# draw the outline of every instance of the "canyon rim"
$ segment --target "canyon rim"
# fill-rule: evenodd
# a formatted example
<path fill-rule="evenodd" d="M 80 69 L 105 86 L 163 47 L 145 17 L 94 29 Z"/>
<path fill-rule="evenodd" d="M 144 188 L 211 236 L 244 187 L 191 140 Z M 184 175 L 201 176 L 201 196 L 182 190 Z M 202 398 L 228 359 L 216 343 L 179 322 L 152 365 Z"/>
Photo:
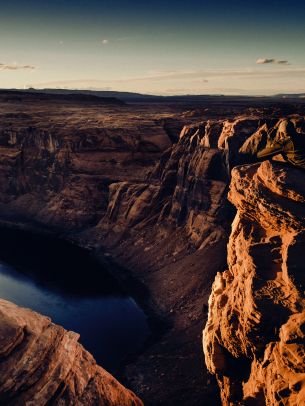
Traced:
<path fill-rule="evenodd" d="M 47 398 L 56 404 L 93 403 L 131 404 L 142 401 L 146 404 L 234 404 L 251 402 L 257 404 L 302 403 L 302 268 L 304 217 L 304 191 L 303 172 L 278 160 L 257 163 L 251 152 L 258 143 L 265 144 L 268 132 L 278 132 L 284 117 L 289 117 L 299 136 L 303 136 L 305 106 L 272 99 L 251 100 L 208 98 L 209 109 L 200 101 L 184 101 L 174 105 L 170 103 L 120 104 L 115 102 L 66 100 L 60 95 L 50 97 L 12 92 L 3 94 L 1 136 L 1 257 L 24 275 L 28 275 L 45 288 L 64 272 L 67 284 L 81 295 L 79 285 L 86 284 L 92 295 L 101 295 L 98 285 L 107 283 L 105 279 L 97 280 L 89 271 L 89 260 L 97 261 L 98 272 L 115 278 L 144 311 L 151 332 L 133 354 L 127 353 L 114 373 L 141 401 L 109 377 L 102 385 L 90 378 L 98 373 L 92 359 L 84 356 L 75 333 L 68 333 L 45 317 L 3 301 L 3 371 L 25 376 L 14 359 L 17 345 L 20 362 L 28 373 L 19 384 L 3 375 L 2 399 L 8 404 L 20 404 L 31 399 L 34 386 L 38 405 Z M 46 268 L 44 245 L 50 247 L 57 260 Z M 89 252 L 78 269 L 72 259 L 77 256 L 77 248 Z M 36 265 L 25 257 L 39 258 L 38 249 L 44 260 Z M 63 247 L 55 241 L 67 241 L 73 248 Z M 203 355 L 201 335 L 205 323 Z M 37 364 L 29 369 L 29 356 Z M 46 391 L 45 379 L 53 385 Z M 64 344 L 70 335 L 72 345 Z M 66 355 L 61 347 L 72 349 Z M 76 389 L 76 380 L 84 383 Z"/>

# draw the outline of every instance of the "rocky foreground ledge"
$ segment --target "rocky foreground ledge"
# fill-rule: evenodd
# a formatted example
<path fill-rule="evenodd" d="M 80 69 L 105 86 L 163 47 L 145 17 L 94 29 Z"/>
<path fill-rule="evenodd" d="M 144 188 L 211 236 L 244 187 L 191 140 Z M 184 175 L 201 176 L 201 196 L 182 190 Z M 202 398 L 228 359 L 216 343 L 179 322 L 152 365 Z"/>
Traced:
<path fill-rule="evenodd" d="M 228 270 L 216 276 L 209 303 L 209 317 L 204 333 L 204 347 L 206 363 L 210 372 L 216 375 L 221 391 L 223 405 L 305 405 L 305 299 L 304 294 L 305 272 L 304 258 L 305 246 L 305 172 L 279 163 L 266 161 L 262 163 L 237 167 L 233 170 L 229 198 L 237 209 L 228 246 Z"/>
<path fill-rule="evenodd" d="M 78 342 L 79 335 L 52 323 L 50 319 L 31 310 L 19 307 L 5 300 L 0 300 L 0 404 L 8 406 L 41 405 L 92 405 L 139 406 L 144 405 L 132 392 L 125 388 L 115 379 L 97 364 L 93 358 Z"/>

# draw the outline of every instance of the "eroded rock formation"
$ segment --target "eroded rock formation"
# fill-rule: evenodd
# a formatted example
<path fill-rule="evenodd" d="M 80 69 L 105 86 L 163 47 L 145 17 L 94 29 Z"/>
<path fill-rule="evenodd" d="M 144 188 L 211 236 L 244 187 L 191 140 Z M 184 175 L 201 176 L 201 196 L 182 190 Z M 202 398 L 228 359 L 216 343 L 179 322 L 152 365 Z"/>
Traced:
<path fill-rule="evenodd" d="M 237 207 L 237 214 L 233 223 L 228 248 L 228 270 L 216 276 L 209 302 L 209 317 L 204 333 L 204 346 L 206 365 L 211 373 L 216 374 L 221 391 L 223 405 L 247 404 L 252 405 L 300 405 L 305 403 L 305 298 L 304 294 L 305 272 L 304 260 L 305 240 L 305 184 L 303 171 L 281 163 L 267 161 L 262 163 L 238 167 L 233 170 L 229 199 Z"/>
<path fill-rule="evenodd" d="M 29 104 L 25 113 L 23 103 L 2 104 L 2 113 L 0 117 L 0 201 L 2 216 L 6 213 L 15 217 L 19 214 L 26 218 L 66 229 L 83 228 L 96 223 L 103 215 L 108 205 L 108 188 L 111 183 L 121 181 L 141 182 L 153 167 L 163 152 L 172 145 L 171 136 L 173 132 L 179 133 L 182 123 L 169 108 L 163 111 L 158 107 L 144 112 L 139 108 L 131 108 L 127 106 L 109 107 L 91 104 L 54 104 L 42 100 L 39 104 L 33 103 Z"/>
<path fill-rule="evenodd" d="M 48 404 L 57 405 L 88 405 L 139 406 L 144 405 L 133 393 L 125 388 L 115 379 L 97 364 L 93 358 L 78 342 L 79 335 L 73 332 L 68 332 L 61 327 L 52 323 L 50 319 L 29 309 L 21 308 L 7 301 L 0 299 L 0 404 L 18 406 L 31 405 L 40 406 Z"/>
<path fill-rule="evenodd" d="M 273 106 L 266 100 L 250 100 L 247 107 L 242 99 L 225 103 L 218 97 L 213 101 L 210 97 L 201 105 L 141 105 L 109 107 L 91 104 L 33 102 L 26 104 L 1 100 L 0 151 L 0 221 L 24 227 L 38 226 L 43 228 L 47 226 L 84 246 L 94 247 L 96 253 L 122 267 L 113 266 L 117 277 L 125 282 L 153 315 L 166 321 L 167 331 L 126 369 L 130 386 L 148 404 L 176 404 L 198 405 L 205 399 L 205 403 L 215 406 L 219 398 L 207 372 L 202 366 L 201 330 L 207 316 L 207 305 L 211 285 L 217 273 L 226 269 L 226 249 L 233 212 L 226 199 L 231 169 L 238 164 L 252 161 L 251 152 L 257 145 L 264 146 L 269 132 L 281 116 L 298 111 L 301 115 L 295 121 L 296 126 L 303 127 L 304 108 L 284 105 Z"/>
<path fill-rule="evenodd" d="M 207 120 L 184 127 L 180 135 L 179 141 L 164 153 L 159 162 L 145 182 L 136 183 L 126 182 L 115 183 L 110 186 L 109 203 L 106 214 L 95 229 L 98 236 L 103 236 L 102 245 L 115 256 L 115 260 L 127 267 L 134 278 L 143 284 L 142 289 L 149 287 L 149 293 L 145 298 L 145 303 L 172 322 L 172 329 L 157 345 L 153 346 L 139 358 L 136 365 L 128 369 L 132 387 L 148 404 L 201 404 L 203 398 L 206 404 L 214 405 L 218 403 L 218 397 L 215 389 L 205 371 L 199 371 L 200 347 L 200 332 L 206 316 L 206 310 L 211 284 L 217 272 L 226 269 L 226 246 L 232 214 L 227 202 L 227 188 L 229 177 L 229 153 L 240 147 L 259 125 L 259 120 L 239 117 L 232 120 Z M 235 130 L 242 131 L 238 141 L 226 143 L 226 137 L 237 137 Z M 221 149 L 216 145 L 222 136 Z M 154 390 L 146 382 L 154 382 Z M 173 363 L 172 359 L 179 359 L 179 363 Z M 226 131 L 230 121 L 230 132 Z M 147 378 L 143 381 L 143 370 Z M 155 367 L 151 369 L 152 361 Z"/>

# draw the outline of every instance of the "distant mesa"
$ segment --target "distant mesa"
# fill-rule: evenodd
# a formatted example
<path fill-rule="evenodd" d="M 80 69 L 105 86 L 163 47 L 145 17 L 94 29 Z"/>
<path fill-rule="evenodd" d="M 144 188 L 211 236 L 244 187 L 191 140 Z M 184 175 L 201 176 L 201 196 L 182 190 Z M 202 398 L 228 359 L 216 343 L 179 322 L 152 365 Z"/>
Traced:
<path fill-rule="evenodd" d="M 27 89 L 0 89 L 0 101 L 7 101 L 6 97 L 10 96 L 9 101 L 17 101 L 23 99 L 24 94 L 30 95 L 26 100 L 43 100 L 69 102 L 77 102 L 119 105 L 123 105 L 127 103 L 190 103 L 207 102 L 220 100 L 227 101 L 242 101 L 255 102 L 260 98 L 272 101 L 277 101 L 280 99 L 296 99 L 299 101 L 305 98 L 305 93 L 279 94 L 268 96 L 238 95 L 224 95 L 220 94 L 214 95 L 205 94 L 191 95 L 177 95 L 165 96 L 161 95 L 145 94 L 135 92 L 104 90 L 80 89 L 72 89 L 50 88 L 38 89 L 31 87 Z"/>
<path fill-rule="evenodd" d="M 125 105 L 125 102 L 116 97 L 111 96 L 109 97 L 101 97 L 97 95 L 90 93 L 85 93 L 77 91 L 57 92 L 50 92 L 42 90 L 37 90 L 33 88 L 29 88 L 31 89 L 21 90 L 14 89 L 10 90 L 4 89 L 0 90 L 0 101 L 7 102 L 7 101 L 12 102 L 25 100 L 33 102 L 37 101 L 64 102 L 69 102 L 86 103 L 104 105 L 114 105 L 121 106 Z"/>

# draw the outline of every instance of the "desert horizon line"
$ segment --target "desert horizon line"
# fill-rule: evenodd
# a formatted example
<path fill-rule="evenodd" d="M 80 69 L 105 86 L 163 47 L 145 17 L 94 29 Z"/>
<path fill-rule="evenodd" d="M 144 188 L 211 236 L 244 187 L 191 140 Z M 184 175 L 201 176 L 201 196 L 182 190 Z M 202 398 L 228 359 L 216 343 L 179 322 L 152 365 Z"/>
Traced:
<path fill-rule="evenodd" d="M 305 91 L 293 92 L 279 91 L 281 92 L 266 94 L 255 94 L 250 92 L 244 93 L 234 93 L 229 91 L 225 91 L 217 93 L 160 93 L 144 92 L 133 90 L 125 90 L 111 89 L 95 88 L 85 87 L 87 88 L 67 87 L 40 87 L 31 86 L 27 87 L 0 87 L 0 91 L 21 91 L 26 92 L 32 90 L 36 92 L 43 91 L 57 91 L 88 92 L 113 93 L 133 94 L 141 96 L 160 97 L 253 97 L 257 98 L 264 97 L 270 98 L 275 97 L 282 96 L 286 97 L 291 95 L 292 96 L 305 96 Z"/>

